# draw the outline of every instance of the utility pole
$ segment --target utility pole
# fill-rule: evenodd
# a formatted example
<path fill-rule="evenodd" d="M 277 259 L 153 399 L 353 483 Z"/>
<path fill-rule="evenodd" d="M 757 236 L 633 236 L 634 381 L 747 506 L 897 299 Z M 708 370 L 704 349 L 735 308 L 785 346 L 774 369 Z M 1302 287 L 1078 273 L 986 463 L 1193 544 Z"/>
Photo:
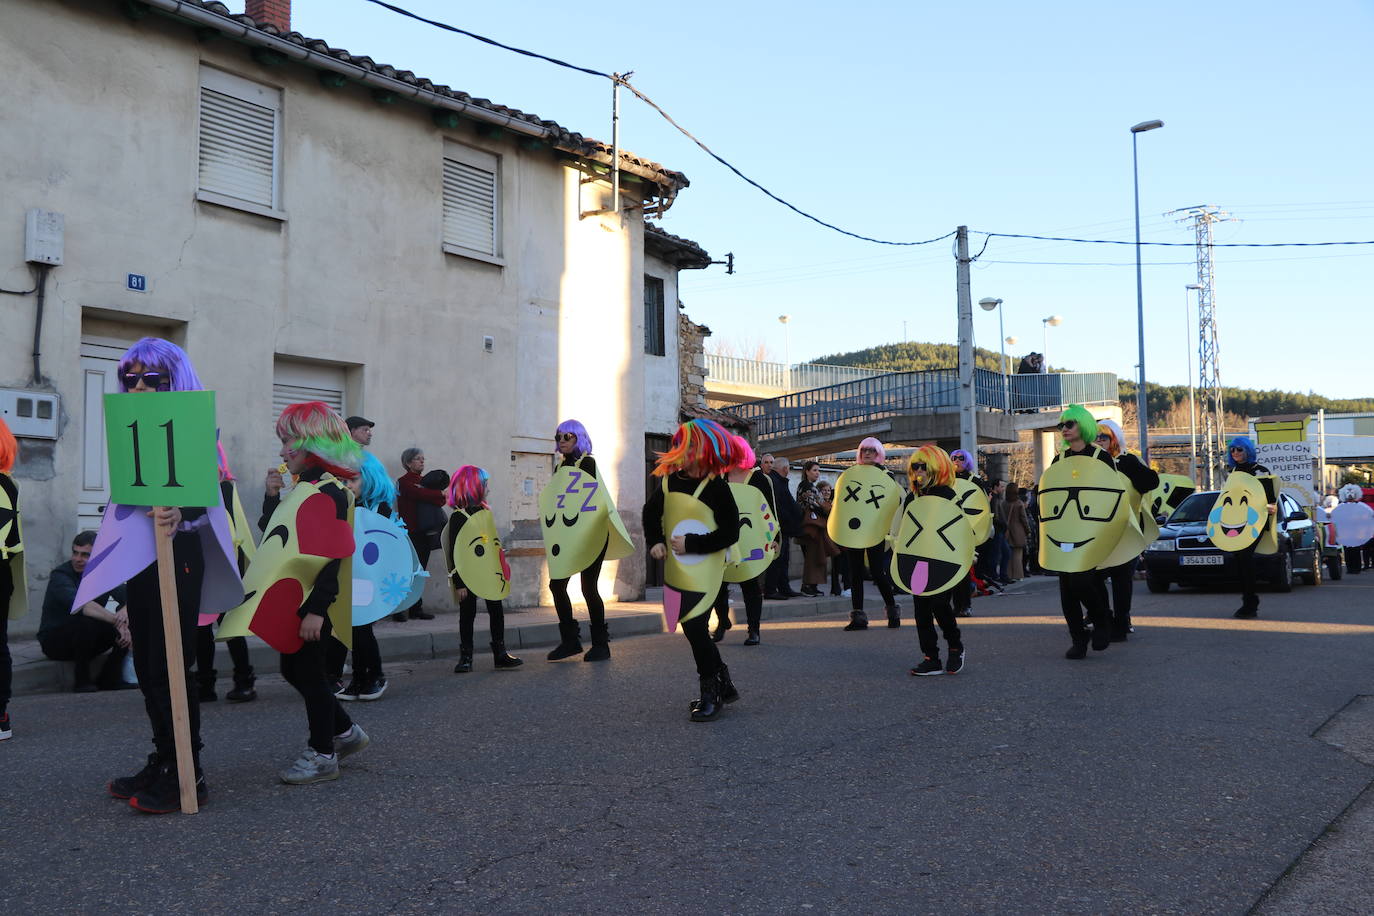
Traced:
<path fill-rule="evenodd" d="M 958 314 L 960 446 L 972 455 L 977 455 L 977 441 L 975 419 L 975 384 L 973 333 L 973 305 L 971 297 L 970 263 L 967 226 L 958 226 L 956 233 L 957 296 Z"/>
<path fill-rule="evenodd" d="M 1224 407 L 1219 365 L 1219 346 L 1213 285 L 1212 242 L 1212 224 L 1232 219 L 1228 213 L 1214 206 L 1200 205 L 1171 211 L 1182 215 L 1178 222 L 1193 221 L 1196 241 L 1197 275 L 1196 285 L 1199 341 L 1198 346 L 1198 395 L 1202 401 L 1203 443 L 1206 489 L 1215 489 L 1220 481 L 1220 470 L 1226 455 L 1225 433 L 1223 425 Z"/>

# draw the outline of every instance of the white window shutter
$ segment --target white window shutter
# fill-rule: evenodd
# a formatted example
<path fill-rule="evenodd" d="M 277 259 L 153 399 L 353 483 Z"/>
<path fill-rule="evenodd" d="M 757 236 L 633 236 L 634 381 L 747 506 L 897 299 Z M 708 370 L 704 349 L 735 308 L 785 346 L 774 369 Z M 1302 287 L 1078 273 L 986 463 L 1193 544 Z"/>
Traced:
<path fill-rule="evenodd" d="M 497 232 L 499 215 L 496 171 L 446 157 L 443 161 L 443 241 L 448 244 L 494 256 L 498 254 Z"/>
<path fill-rule="evenodd" d="M 321 388 L 276 382 L 273 386 L 272 421 L 274 427 L 283 410 L 291 404 L 318 401 L 325 403 L 336 413 L 343 417 L 344 405 L 344 391 L 340 388 Z"/>
<path fill-rule="evenodd" d="M 280 91 L 210 69 L 202 69 L 200 93 L 199 156 L 199 190 L 223 195 L 269 208 L 276 208 L 280 101 Z"/>

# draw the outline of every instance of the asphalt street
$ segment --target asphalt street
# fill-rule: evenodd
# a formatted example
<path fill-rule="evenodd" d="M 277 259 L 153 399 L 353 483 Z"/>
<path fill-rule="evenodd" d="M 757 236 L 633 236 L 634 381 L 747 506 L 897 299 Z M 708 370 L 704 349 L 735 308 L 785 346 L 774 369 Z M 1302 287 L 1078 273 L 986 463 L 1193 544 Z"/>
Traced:
<path fill-rule="evenodd" d="M 0 794 L 0 913 L 100 912 L 400 913 L 471 910 L 495 913 L 1248 913 L 1363 912 L 1366 855 L 1315 867 L 1311 859 L 1337 821 L 1357 826 L 1374 759 L 1330 735 L 1374 733 L 1361 696 L 1374 693 L 1374 575 L 1278 594 L 1263 594 L 1259 621 L 1233 621 L 1236 595 L 1193 591 L 1151 595 L 1137 582 L 1135 636 L 1079 663 L 1061 658 L 1068 644 L 1052 579 L 1035 580 L 1023 593 L 978 601 L 964 629 L 969 661 L 962 675 L 913 679 L 906 670 L 920 658 L 909 613 L 901 629 L 843 633 L 841 617 L 765 623 L 762 647 L 744 648 L 738 626 L 721 646 L 743 698 L 709 725 L 686 719 L 697 685 L 685 639 L 671 634 L 615 640 L 611 663 L 548 662 L 531 650 L 522 669 L 498 673 L 482 652 L 472 675 L 451 674 L 452 659 L 389 665 L 391 688 L 380 702 L 351 705 L 374 745 L 345 763 L 340 781 L 309 787 L 282 786 L 275 775 L 304 747 L 304 709 L 279 677 L 260 679 L 257 703 L 204 707 L 209 803 L 198 815 L 143 816 L 104 793 L 109 778 L 138 769 L 149 746 L 139 693 L 22 696 L 11 705 L 16 737 L 0 746 L 6 790 Z M 1311 882 L 1332 882 L 1331 868 L 1350 879 L 1341 894 L 1309 893 Z"/>

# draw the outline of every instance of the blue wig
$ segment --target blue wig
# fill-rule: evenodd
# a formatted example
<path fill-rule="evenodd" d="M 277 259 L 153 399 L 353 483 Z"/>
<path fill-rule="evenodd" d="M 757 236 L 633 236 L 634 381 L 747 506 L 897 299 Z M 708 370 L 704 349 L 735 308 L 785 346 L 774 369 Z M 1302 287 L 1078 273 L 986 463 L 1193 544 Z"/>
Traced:
<path fill-rule="evenodd" d="M 1230 451 L 1233 448 L 1240 448 L 1244 450 L 1247 464 L 1255 462 L 1257 457 L 1256 447 L 1252 440 L 1244 436 L 1237 436 L 1231 440 L 1228 444 L 1226 463 L 1228 468 L 1236 468 L 1236 462 L 1231 458 Z"/>
<path fill-rule="evenodd" d="M 590 454 L 592 450 L 592 444 L 589 436 L 583 424 L 574 419 L 568 419 L 559 424 L 556 430 L 556 435 L 570 433 L 576 436 L 576 450 L 573 457 L 578 457 Z M 555 447 L 555 456 L 560 454 Z"/>
<path fill-rule="evenodd" d="M 361 493 L 359 501 L 364 507 L 375 510 L 383 503 L 387 504 L 394 512 L 397 505 L 398 492 L 395 484 L 390 478 L 380 460 L 370 453 L 365 452 L 360 472 L 361 478 Z"/>
<path fill-rule="evenodd" d="M 186 352 L 176 344 L 160 338 L 145 337 L 133 344 L 121 358 L 117 369 L 120 375 L 130 371 L 134 364 L 140 364 L 145 371 L 162 371 L 170 377 L 170 391 L 192 391 L 205 390 Z"/>

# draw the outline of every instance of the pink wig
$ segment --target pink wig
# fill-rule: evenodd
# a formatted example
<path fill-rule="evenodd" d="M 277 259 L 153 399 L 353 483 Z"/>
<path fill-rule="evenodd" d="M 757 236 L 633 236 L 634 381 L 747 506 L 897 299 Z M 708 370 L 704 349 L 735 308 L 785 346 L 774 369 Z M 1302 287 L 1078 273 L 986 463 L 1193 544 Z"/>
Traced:
<path fill-rule="evenodd" d="M 752 470 L 756 465 L 757 461 L 754 451 L 748 441 L 742 436 L 734 436 L 734 444 L 739 456 L 732 469 L 745 470 Z"/>
<path fill-rule="evenodd" d="M 453 474 L 448 488 L 446 501 L 449 506 L 456 508 L 488 508 L 486 498 L 488 489 L 489 475 L 484 469 L 470 465 L 466 465 L 457 469 Z"/>
<path fill-rule="evenodd" d="M 877 464 L 882 465 L 886 459 L 886 454 L 885 449 L 881 441 L 873 437 L 867 437 L 860 442 L 857 450 L 861 451 L 865 448 L 873 448 L 876 452 Z"/>

